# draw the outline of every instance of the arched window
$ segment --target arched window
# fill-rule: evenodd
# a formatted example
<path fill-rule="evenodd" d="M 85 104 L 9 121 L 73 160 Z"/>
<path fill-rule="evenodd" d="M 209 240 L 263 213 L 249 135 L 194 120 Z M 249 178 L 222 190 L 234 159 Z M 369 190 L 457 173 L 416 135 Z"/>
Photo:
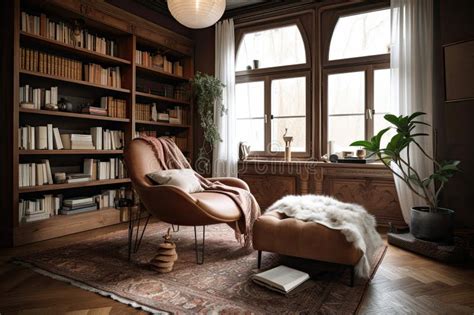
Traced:
<path fill-rule="evenodd" d="M 383 116 L 387 113 L 396 113 L 390 102 L 390 71 L 389 67 L 390 55 L 390 9 L 380 9 L 370 11 L 347 14 L 338 16 L 334 26 L 329 46 L 326 51 L 327 59 L 324 64 L 324 71 L 323 110 L 327 121 L 326 128 L 323 132 L 323 141 L 327 141 L 327 146 L 325 152 L 332 153 L 344 151 L 355 151 L 350 145 L 353 141 L 371 137 L 386 126 Z"/>
<path fill-rule="evenodd" d="M 276 27 L 249 31 L 242 30 L 236 56 L 236 86 L 237 140 L 250 144 L 252 153 L 261 155 L 280 154 L 284 151 L 283 134 L 288 128 L 288 135 L 293 136 L 292 150 L 298 155 L 309 156 L 310 126 L 310 96 L 309 92 L 310 76 L 310 68 L 309 59 L 306 55 L 306 46 L 300 26 L 296 22 L 292 24 L 280 25 Z"/>

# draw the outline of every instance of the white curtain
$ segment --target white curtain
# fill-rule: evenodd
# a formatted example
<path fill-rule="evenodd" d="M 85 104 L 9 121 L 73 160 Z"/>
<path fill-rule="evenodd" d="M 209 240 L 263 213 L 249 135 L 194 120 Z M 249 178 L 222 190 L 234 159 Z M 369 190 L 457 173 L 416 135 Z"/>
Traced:
<path fill-rule="evenodd" d="M 237 177 L 238 153 L 238 144 L 236 140 L 236 122 L 235 97 L 235 52 L 234 29 L 234 24 L 232 19 L 228 19 L 217 23 L 215 29 L 215 75 L 224 85 L 222 102 L 227 110 L 226 114 L 221 116 L 219 112 L 215 109 L 215 119 L 222 141 L 217 143 L 214 148 L 213 155 L 213 176 L 217 177 L 221 176 L 232 177 Z"/>
<path fill-rule="evenodd" d="M 391 95 L 391 100 L 394 104 L 399 106 L 399 115 L 409 115 L 418 111 L 427 113 L 423 120 L 432 126 L 433 116 L 432 88 L 433 42 L 433 0 L 391 0 L 391 18 L 392 22 L 391 33 L 391 82 L 392 86 Z M 407 186 L 398 178 L 394 176 L 397 191 L 405 222 L 410 224 L 410 210 L 412 206 L 425 206 L 426 202 L 411 192 Z M 432 173 L 433 169 L 433 164 L 423 156 L 421 152 L 412 145 L 410 155 L 412 166 L 424 177 Z M 427 153 L 433 156 L 433 149 L 432 130 L 428 128 L 420 131 L 428 132 L 430 136 L 418 138 L 420 143 Z"/>

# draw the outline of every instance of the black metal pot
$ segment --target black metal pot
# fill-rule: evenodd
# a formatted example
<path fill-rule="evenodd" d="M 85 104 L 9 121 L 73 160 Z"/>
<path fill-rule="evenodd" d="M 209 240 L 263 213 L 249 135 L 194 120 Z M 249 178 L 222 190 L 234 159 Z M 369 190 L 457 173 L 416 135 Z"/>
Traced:
<path fill-rule="evenodd" d="M 411 222 L 410 229 L 413 236 L 419 239 L 430 241 L 446 241 L 451 239 L 453 234 L 454 220 L 454 211 L 446 208 L 438 208 L 436 212 L 430 212 L 428 207 L 413 207 L 411 210 Z"/>

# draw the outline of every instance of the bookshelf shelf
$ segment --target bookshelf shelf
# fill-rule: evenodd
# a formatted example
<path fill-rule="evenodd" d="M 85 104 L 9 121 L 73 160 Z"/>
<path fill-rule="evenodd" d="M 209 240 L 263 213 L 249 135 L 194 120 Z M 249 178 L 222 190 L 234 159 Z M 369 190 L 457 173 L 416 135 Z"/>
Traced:
<path fill-rule="evenodd" d="M 28 193 L 48 191 L 63 190 L 79 188 L 86 187 L 103 186 L 108 185 L 123 184 L 130 183 L 129 177 L 124 179 L 99 180 L 86 182 L 76 183 L 54 184 L 38 186 L 24 187 L 19 187 L 19 193 Z"/>
<path fill-rule="evenodd" d="M 164 71 L 157 68 L 146 67 L 138 64 L 136 64 L 136 70 L 138 74 L 146 74 L 167 79 L 171 79 L 173 80 L 185 82 L 189 81 L 189 78 L 188 78 L 170 73 Z"/>
<path fill-rule="evenodd" d="M 142 120 L 138 120 L 137 119 L 136 124 L 145 125 L 150 125 L 167 127 L 178 128 L 191 128 L 191 126 L 190 125 L 180 124 L 173 124 L 164 122 L 146 121 Z"/>
<path fill-rule="evenodd" d="M 109 91 L 124 93 L 128 94 L 130 91 L 129 89 L 119 88 L 112 87 L 93 83 L 88 82 L 79 80 L 70 79 L 62 77 L 45 74 L 26 70 L 19 70 L 20 74 L 23 75 L 30 76 L 58 81 L 68 83 L 90 87 Z"/>
<path fill-rule="evenodd" d="M 105 116 L 101 116 L 88 114 L 77 113 L 73 113 L 57 111 L 42 110 L 28 109 L 20 108 L 19 111 L 21 113 L 28 114 L 41 115 L 54 116 L 71 118 L 84 119 L 104 121 L 111 121 L 116 122 L 127 123 L 131 120 L 127 118 L 118 118 Z"/>
<path fill-rule="evenodd" d="M 149 100 L 161 101 L 175 104 L 184 105 L 189 105 L 190 103 L 191 102 L 183 101 L 167 97 L 165 97 L 148 93 L 147 93 L 136 91 L 136 93 L 135 93 L 137 97 L 142 97 Z"/>
<path fill-rule="evenodd" d="M 19 154 L 22 155 L 114 155 L 123 154 L 123 150 L 19 150 Z"/>
<path fill-rule="evenodd" d="M 20 31 L 20 38 L 23 43 L 29 43 L 34 44 L 38 47 L 46 47 L 55 49 L 55 50 L 70 54 L 73 54 L 78 56 L 87 58 L 91 61 L 95 61 L 108 64 L 106 65 L 129 65 L 132 63 L 128 60 L 92 51 L 82 48 L 75 47 L 58 41 L 46 38 L 45 37 Z"/>
<path fill-rule="evenodd" d="M 20 245 L 47 239 L 80 232 L 102 227 L 115 224 L 120 223 L 120 211 L 114 208 L 106 208 L 95 211 L 93 211 L 72 215 L 58 215 L 45 220 L 38 221 L 20 224 L 15 230 L 14 234 L 15 244 Z"/>

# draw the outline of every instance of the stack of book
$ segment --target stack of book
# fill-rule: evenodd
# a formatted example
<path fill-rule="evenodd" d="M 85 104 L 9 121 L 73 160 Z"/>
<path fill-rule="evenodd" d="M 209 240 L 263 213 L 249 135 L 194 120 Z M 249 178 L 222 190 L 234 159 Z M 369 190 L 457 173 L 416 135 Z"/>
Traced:
<path fill-rule="evenodd" d="M 61 195 L 56 196 L 52 195 L 45 195 L 39 198 L 26 200 L 22 198 L 19 202 L 19 222 L 30 222 L 39 220 L 46 219 L 52 216 L 57 215 L 61 204 Z"/>
<path fill-rule="evenodd" d="M 20 86 L 20 107 L 30 109 L 39 109 L 44 108 L 46 104 L 50 104 L 57 105 L 58 99 L 58 87 L 51 87 L 50 89 L 38 88 L 34 88 L 28 85 Z"/>
<path fill-rule="evenodd" d="M 88 82 L 117 88 L 121 88 L 121 79 L 120 68 L 119 66 L 113 67 L 104 68 L 100 65 L 92 63 L 84 64 L 84 80 Z"/>
<path fill-rule="evenodd" d="M 90 131 L 92 138 L 93 144 L 97 150 L 118 150 L 123 149 L 124 145 L 124 132 L 120 130 L 112 130 L 104 129 L 101 127 L 91 127 Z"/>
<path fill-rule="evenodd" d="M 144 104 L 136 103 L 135 106 L 135 115 L 137 120 L 148 121 L 152 120 L 151 119 L 151 105 L 149 104 Z"/>
<path fill-rule="evenodd" d="M 176 87 L 175 88 L 174 93 L 174 97 L 176 100 L 185 101 L 185 102 L 189 101 L 190 97 L 191 94 L 189 89 L 189 85 L 180 85 Z"/>
<path fill-rule="evenodd" d="M 23 163 L 19 164 L 19 187 L 40 186 L 48 184 L 54 184 L 50 165 L 49 160 L 46 159 L 41 161 L 41 163 Z"/>
<path fill-rule="evenodd" d="M 83 166 L 83 171 L 90 179 L 95 180 L 123 179 L 127 177 L 124 164 L 122 159 L 116 158 L 111 158 L 107 161 L 101 161 L 101 160 L 86 158 L 88 159 L 84 159 Z"/>
<path fill-rule="evenodd" d="M 60 56 L 58 56 L 22 47 L 20 51 L 20 67 L 24 70 L 42 73 L 55 76 L 63 77 L 69 79 L 82 80 L 82 62 Z"/>
<path fill-rule="evenodd" d="M 169 118 L 169 123 L 172 124 L 182 124 L 183 121 L 182 116 L 182 110 L 180 106 L 176 106 L 174 109 L 170 109 L 168 110 Z"/>
<path fill-rule="evenodd" d="M 76 183 L 87 182 L 91 180 L 91 176 L 89 174 L 83 173 L 71 173 L 66 175 L 66 183 Z"/>
<path fill-rule="evenodd" d="M 104 54 L 114 56 L 117 54 L 117 45 L 115 41 L 93 34 L 89 34 L 88 29 L 80 29 L 78 36 L 73 35 L 73 26 L 62 22 L 51 21 L 46 14 L 42 14 L 39 16 L 31 15 L 23 11 L 21 14 L 21 31 L 41 36 L 67 44 Z"/>
<path fill-rule="evenodd" d="M 94 197 L 74 197 L 76 198 L 72 198 L 64 199 L 62 209 L 60 210 L 60 214 L 67 215 L 75 214 L 80 213 L 97 210 L 97 205 L 95 201 Z"/>
<path fill-rule="evenodd" d="M 102 116 L 108 116 L 108 113 L 107 108 L 98 107 L 92 106 L 89 106 L 82 108 L 82 113 L 93 115 Z"/>
<path fill-rule="evenodd" d="M 83 134 L 65 133 L 60 135 L 64 149 L 69 150 L 95 150 L 95 146 L 93 145 L 92 136 L 93 135 L 87 134 Z"/>

